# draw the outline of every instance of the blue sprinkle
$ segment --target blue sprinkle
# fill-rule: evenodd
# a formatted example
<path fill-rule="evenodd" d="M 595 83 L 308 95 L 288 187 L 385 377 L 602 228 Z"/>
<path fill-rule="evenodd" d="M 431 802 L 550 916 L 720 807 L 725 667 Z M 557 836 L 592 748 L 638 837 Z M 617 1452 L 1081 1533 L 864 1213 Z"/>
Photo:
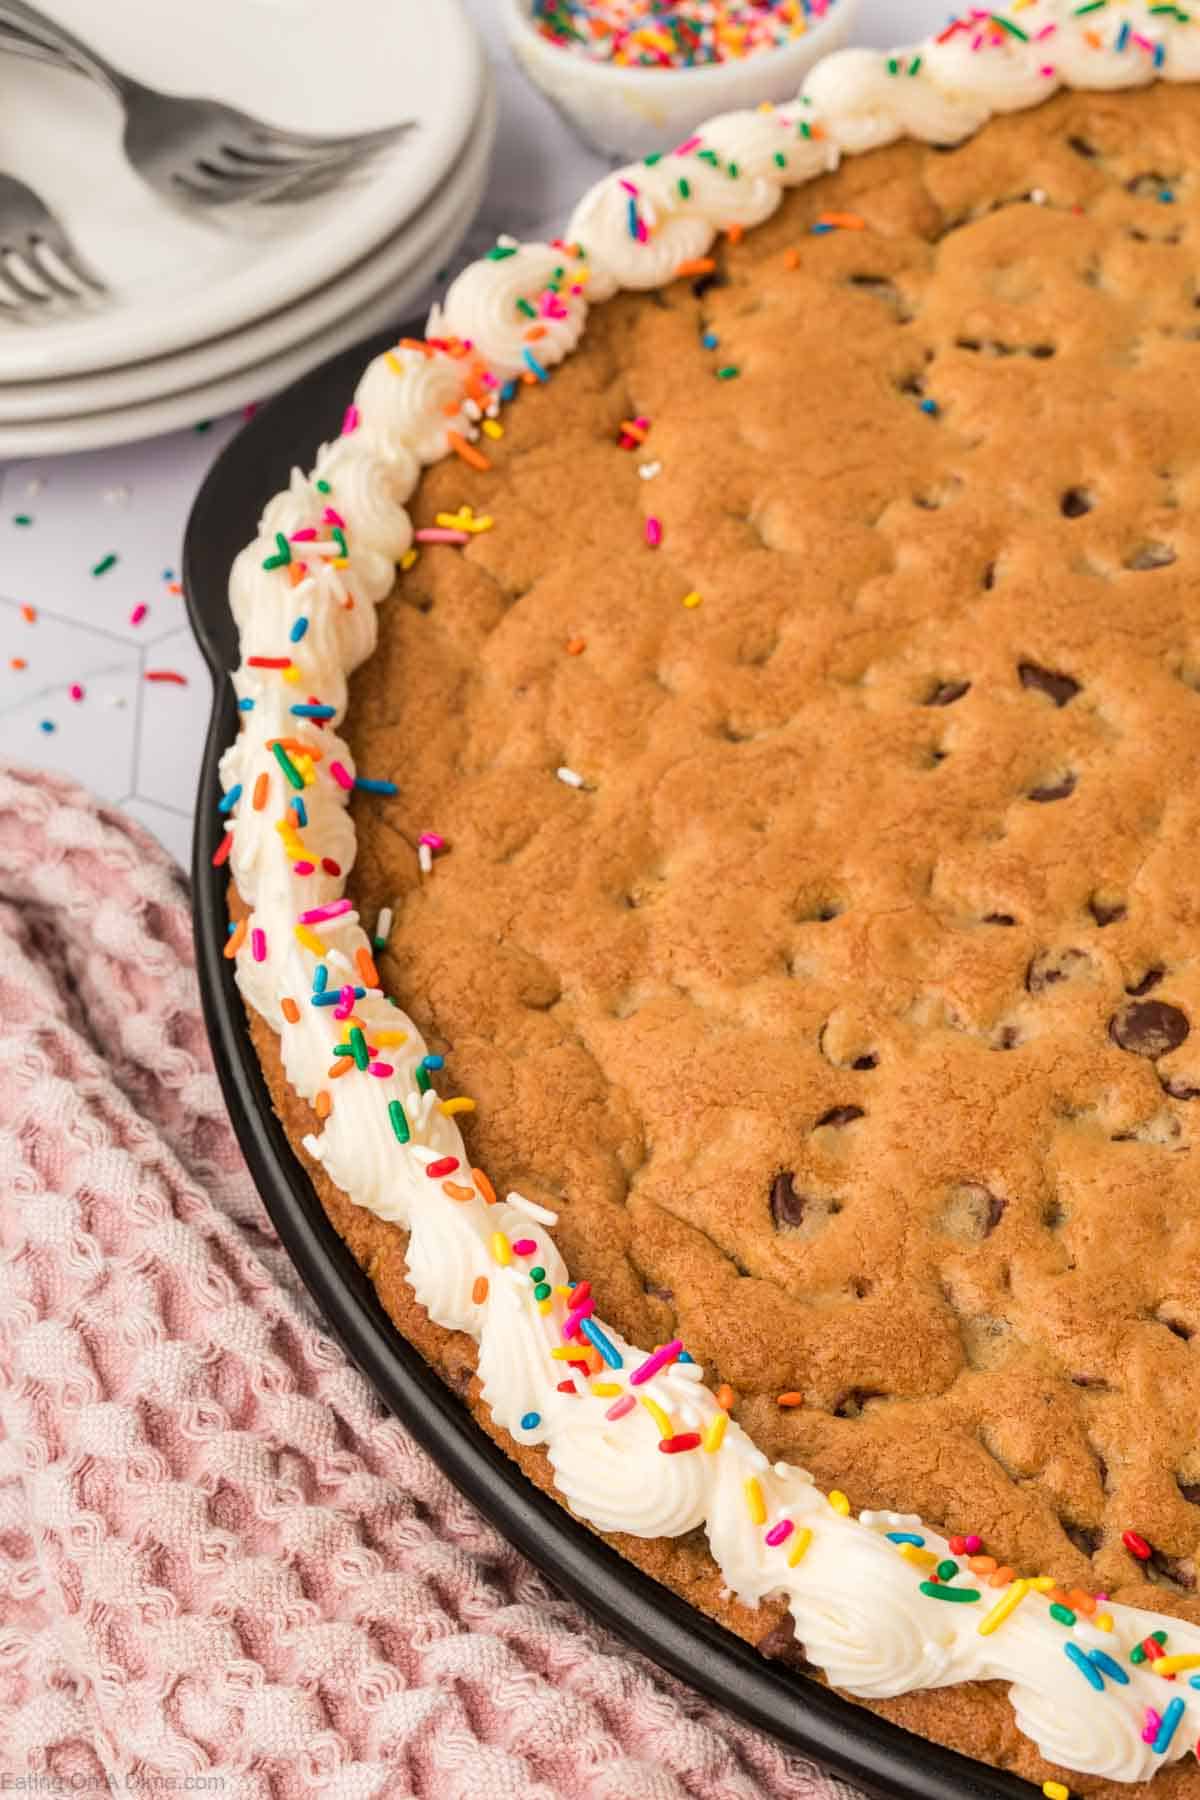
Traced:
<path fill-rule="evenodd" d="M 1177 1697 L 1170 1701 L 1163 1715 L 1160 1727 L 1152 1745 L 1153 1752 L 1160 1755 L 1166 1753 L 1184 1712 L 1184 1701 Z"/>
<path fill-rule="evenodd" d="M 169 582 L 175 579 L 175 573 L 173 569 L 169 568 L 165 568 L 162 573 L 162 579 Z"/>
<path fill-rule="evenodd" d="M 678 1361 L 681 1363 L 694 1363 L 695 1359 L 686 1349 L 679 1353 Z"/>
<path fill-rule="evenodd" d="M 627 220 L 629 236 L 636 240 L 639 235 L 639 223 L 636 199 L 630 195 L 627 204 Z"/>
<path fill-rule="evenodd" d="M 889 1541 L 899 1544 L 907 1544 L 923 1548 L 925 1541 L 922 1535 L 908 1532 L 893 1531 L 886 1534 Z"/>
<path fill-rule="evenodd" d="M 531 1431 L 537 1428 L 540 1423 L 540 1414 L 534 1410 L 525 1414 L 521 1419 L 520 1424 L 522 1429 Z"/>
<path fill-rule="evenodd" d="M 523 358 L 528 367 L 540 382 L 548 381 L 548 373 L 529 349 L 526 347 L 523 351 Z"/>
<path fill-rule="evenodd" d="M 390 780 L 359 777 L 355 780 L 355 787 L 363 791 L 388 796 L 395 796 L 398 792 L 397 784 Z"/>
<path fill-rule="evenodd" d="M 1129 1685 L 1129 1678 L 1125 1669 L 1103 1650 L 1095 1649 L 1089 1653 L 1089 1659 L 1095 1667 L 1119 1685 Z"/>
<path fill-rule="evenodd" d="M 1153 63 L 1156 68 L 1161 68 L 1165 62 L 1166 52 L 1166 46 L 1160 42 L 1155 47 L 1152 58 Z"/>
<path fill-rule="evenodd" d="M 237 783 L 222 797 L 218 804 L 218 811 L 223 814 L 229 813 L 236 804 L 242 793 L 243 787 L 241 783 Z"/>
<path fill-rule="evenodd" d="M 238 709 L 244 712 L 247 712 L 254 709 L 255 702 L 253 698 L 246 697 L 238 700 Z"/>
<path fill-rule="evenodd" d="M 832 225 L 820 223 L 814 223 L 810 228 L 811 235 L 824 235 L 829 233 L 835 229 Z"/>
<path fill-rule="evenodd" d="M 1170 204 L 1174 203 L 1175 197 L 1173 191 L 1164 188 L 1158 195 L 1159 202 L 1163 204 Z"/>
<path fill-rule="evenodd" d="M 1200 1673 L 1189 1677 L 1189 1685 L 1194 1689 L 1200 1690 Z"/>
<path fill-rule="evenodd" d="M 237 927 L 235 922 L 231 921 L 227 927 L 227 935 L 232 936 Z"/>
<path fill-rule="evenodd" d="M 328 1006 L 337 1004 L 343 997 L 341 989 L 330 989 L 323 987 L 321 991 L 315 991 L 312 997 L 312 1005 L 317 1006 Z M 353 991 L 355 1000 L 365 997 L 365 988 L 356 986 Z M 324 969 L 325 965 L 321 964 L 319 968 Z"/>
<path fill-rule="evenodd" d="M 702 346 L 707 349 L 712 349 L 718 346 L 719 340 L 716 334 L 710 331 L 705 333 L 701 340 Z"/>
<path fill-rule="evenodd" d="M 301 616 L 296 619 L 289 633 L 290 641 L 294 643 L 301 641 L 307 632 L 309 621 L 307 617 Z"/>
<path fill-rule="evenodd" d="M 294 796 L 290 803 L 295 815 L 298 826 L 306 829 L 308 822 L 307 810 L 303 801 L 299 796 Z"/>
<path fill-rule="evenodd" d="M 1101 1675 L 1075 1643 L 1067 1641 L 1063 1646 L 1065 1654 L 1076 1666 L 1095 1690 L 1103 1691 L 1104 1683 Z"/>
<path fill-rule="evenodd" d="M 514 397 L 517 390 L 517 384 L 513 379 L 503 384 L 500 391 L 500 397 L 503 402 L 510 402 Z"/>
<path fill-rule="evenodd" d="M 421 1059 L 422 1066 L 430 1070 L 437 1070 L 443 1068 L 445 1059 L 441 1054 L 429 1054 Z"/>
<path fill-rule="evenodd" d="M 46 734 L 52 734 L 56 729 L 56 725 L 54 721 L 48 719 L 44 719 L 39 722 L 39 729 Z"/>
<path fill-rule="evenodd" d="M 323 993 L 328 985 L 329 973 L 326 964 L 322 961 L 314 968 L 313 990 L 315 994 Z"/>
<path fill-rule="evenodd" d="M 1115 48 L 1117 52 L 1123 52 L 1127 47 L 1131 34 L 1131 26 L 1128 20 L 1122 23 L 1115 42 Z"/>
<path fill-rule="evenodd" d="M 931 416 L 937 416 L 939 409 L 937 403 L 932 399 L 927 398 L 920 401 L 920 410 L 925 413 Z"/>
<path fill-rule="evenodd" d="M 290 707 L 290 713 L 295 716 L 319 720 L 325 720 L 333 717 L 336 709 L 330 705 L 307 703 L 297 703 Z"/>
<path fill-rule="evenodd" d="M 580 1329 L 610 1368 L 619 1369 L 623 1367 L 623 1359 L 603 1330 L 590 1317 L 580 1321 Z"/>

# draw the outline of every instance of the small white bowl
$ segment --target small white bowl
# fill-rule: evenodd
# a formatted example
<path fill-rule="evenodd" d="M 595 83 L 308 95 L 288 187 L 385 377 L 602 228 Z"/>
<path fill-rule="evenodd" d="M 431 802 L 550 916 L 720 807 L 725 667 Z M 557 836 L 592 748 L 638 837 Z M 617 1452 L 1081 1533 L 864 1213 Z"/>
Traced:
<path fill-rule="evenodd" d="M 509 43 L 519 64 L 589 144 L 604 153 L 634 160 L 684 141 L 703 121 L 732 110 L 794 99 L 811 64 L 846 41 L 856 20 L 859 0 L 834 0 L 827 15 L 798 38 L 742 59 L 685 69 L 629 68 L 592 60 L 560 47 L 543 37 L 533 22 L 531 0 L 502 0 Z"/>

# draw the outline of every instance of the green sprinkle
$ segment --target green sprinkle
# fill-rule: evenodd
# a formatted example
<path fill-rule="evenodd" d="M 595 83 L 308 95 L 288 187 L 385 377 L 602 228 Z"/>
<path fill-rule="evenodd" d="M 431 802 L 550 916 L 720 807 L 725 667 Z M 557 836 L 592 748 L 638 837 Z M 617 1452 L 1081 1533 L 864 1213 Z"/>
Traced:
<path fill-rule="evenodd" d="M 719 158 L 716 152 L 709 150 L 701 150 L 696 153 L 698 159 L 706 162 L 712 166 L 719 166 Z"/>
<path fill-rule="evenodd" d="M 116 565 L 118 559 L 116 554 L 108 553 L 97 562 L 92 568 L 91 573 L 94 578 L 103 575 Z"/>
<path fill-rule="evenodd" d="M 14 525 L 23 527 L 32 525 L 33 519 L 31 515 L 23 513 L 14 514 L 13 523 Z"/>
<path fill-rule="evenodd" d="M 940 1583 L 920 1582 L 920 1591 L 932 1598 L 955 1603 L 977 1602 L 981 1598 L 979 1590 L 951 1587 Z"/>
<path fill-rule="evenodd" d="M 942 1582 L 950 1582 L 959 1571 L 958 1563 L 950 1558 L 937 1563 L 936 1573 Z"/>
<path fill-rule="evenodd" d="M 908 68 L 907 73 L 909 77 L 915 77 L 921 69 L 923 60 L 922 56 L 918 54 L 913 59 Z"/>
<path fill-rule="evenodd" d="M 895 76 L 899 74 L 899 63 L 897 58 L 892 57 L 887 60 L 887 71 L 890 76 Z"/>
<path fill-rule="evenodd" d="M 346 1057 L 353 1055 L 353 1048 L 348 1044 L 339 1044 L 334 1046 L 334 1052 L 335 1056 Z"/>
<path fill-rule="evenodd" d="M 506 246 L 497 244 L 487 253 L 486 260 L 497 261 L 506 259 L 516 254 L 516 246 Z M 400 1141 L 407 1141 L 406 1138 Z"/>
<path fill-rule="evenodd" d="M 364 1070 L 368 1067 L 369 1058 L 365 1038 L 361 1027 L 355 1025 L 349 1033 L 349 1039 L 355 1062 L 359 1070 Z"/>
<path fill-rule="evenodd" d="M 537 318 L 536 310 L 526 298 L 519 298 L 516 302 L 516 309 L 528 318 Z"/>
<path fill-rule="evenodd" d="M 263 565 L 264 569 L 272 570 L 290 564 L 292 559 L 290 547 L 286 538 L 282 532 L 276 532 L 275 537 L 277 548 L 277 553 L 264 560 Z"/>
<path fill-rule="evenodd" d="M 394 1099 L 389 1102 L 388 1109 L 389 1116 L 394 1134 L 399 1143 L 405 1144 L 410 1141 L 411 1133 L 401 1100 Z"/>
<path fill-rule="evenodd" d="M 213 421 L 209 420 L 203 420 L 196 423 L 193 429 L 198 434 L 203 434 L 211 429 Z"/>
<path fill-rule="evenodd" d="M 806 139 L 810 139 L 812 134 L 810 125 L 805 121 L 801 120 L 798 125 L 799 133 Z"/>
<path fill-rule="evenodd" d="M 650 155 L 644 158 L 644 166 L 649 167 L 654 167 L 661 159 L 663 153 L 659 152 Z"/>
<path fill-rule="evenodd" d="M 678 182 L 678 190 L 680 197 L 686 200 L 690 198 L 692 190 L 690 184 L 686 178 L 680 178 Z"/>
<path fill-rule="evenodd" d="M 1052 1603 L 1049 1609 L 1050 1616 L 1065 1626 L 1073 1626 L 1076 1621 L 1076 1615 L 1072 1610 L 1058 1603 Z"/>
<path fill-rule="evenodd" d="M 328 494 L 332 491 L 329 483 L 323 479 L 317 479 L 314 485 L 320 493 Z"/>
<path fill-rule="evenodd" d="M 271 750 L 287 780 L 294 789 L 301 790 L 304 786 L 304 779 L 281 743 L 274 743 Z"/>
<path fill-rule="evenodd" d="M 740 170 L 739 165 L 731 161 L 727 166 L 727 175 L 731 178 L 738 178 L 740 174 Z"/>
<path fill-rule="evenodd" d="M 417 1089 L 422 1094 L 430 1090 L 430 1075 L 423 1062 L 418 1062 L 414 1072 L 414 1076 Z"/>
<path fill-rule="evenodd" d="M 540 1301 L 550 1298 L 552 1293 L 552 1287 L 543 1281 L 534 1287 L 534 1298 Z"/>
<path fill-rule="evenodd" d="M 341 527 L 334 527 L 331 532 L 331 536 L 338 547 L 342 557 L 346 559 L 349 555 L 347 543 L 344 531 Z"/>
<path fill-rule="evenodd" d="M 1012 21 L 1001 15 L 993 13 L 991 17 L 993 23 L 1020 41 L 1025 42 L 1029 41 L 1028 33 L 1023 30 Z"/>
<path fill-rule="evenodd" d="M 782 151 L 778 151 L 773 154 L 773 159 L 777 166 L 781 168 L 786 168 L 787 164 L 787 160 L 785 155 Z"/>
<path fill-rule="evenodd" d="M 1073 16 L 1082 16 L 1107 7 L 1108 0 L 1086 0 L 1086 3 L 1076 8 Z"/>
<path fill-rule="evenodd" d="M 545 1269 L 539 1265 L 529 1270 L 530 1279 L 535 1282 L 540 1282 L 545 1280 Z"/>
<path fill-rule="evenodd" d="M 734 379 L 740 375 L 740 368 L 735 365 L 727 365 L 720 368 L 716 371 L 716 378 L 723 381 Z"/>

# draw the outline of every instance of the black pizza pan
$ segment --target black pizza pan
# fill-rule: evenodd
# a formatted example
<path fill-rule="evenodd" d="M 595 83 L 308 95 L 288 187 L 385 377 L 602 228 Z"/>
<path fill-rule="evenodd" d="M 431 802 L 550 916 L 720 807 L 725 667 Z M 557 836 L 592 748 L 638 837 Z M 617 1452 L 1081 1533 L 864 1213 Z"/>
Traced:
<path fill-rule="evenodd" d="M 419 1353 L 391 1325 L 370 1283 L 330 1224 L 274 1113 L 229 961 L 222 954 L 227 935 L 226 872 L 211 865 L 224 828 L 216 809 L 219 757 L 237 732 L 237 712 L 228 673 L 237 664 L 237 636 L 226 596 L 230 566 L 237 552 L 253 538 L 265 502 L 287 485 L 292 465 L 311 466 L 318 444 L 335 436 L 362 368 L 401 332 L 422 335 L 420 323 L 381 335 L 328 360 L 264 406 L 218 456 L 194 503 L 186 533 L 182 573 L 191 625 L 213 676 L 214 702 L 202 766 L 193 847 L 194 932 L 203 1006 L 215 1063 L 238 1140 L 275 1228 L 328 1325 L 388 1406 L 491 1522 L 554 1582 L 640 1651 L 744 1720 L 878 1794 L 901 1800 L 1028 1800 L 1037 1791 L 1024 1781 L 917 1737 L 760 1654 L 632 1565 L 535 1487 L 479 1426 Z"/>

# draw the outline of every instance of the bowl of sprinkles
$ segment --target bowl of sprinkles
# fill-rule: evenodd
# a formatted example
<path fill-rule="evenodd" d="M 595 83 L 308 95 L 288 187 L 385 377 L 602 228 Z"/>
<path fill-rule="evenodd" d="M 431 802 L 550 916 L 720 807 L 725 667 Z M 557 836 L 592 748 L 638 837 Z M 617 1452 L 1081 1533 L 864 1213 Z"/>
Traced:
<path fill-rule="evenodd" d="M 509 41 L 519 63 L 587 142 L 605 153 L 638 158 L 667 148 L 714 114 L 793 98 L 811 64 L 847 40 L 859 0 L 504 0 Z"/>

